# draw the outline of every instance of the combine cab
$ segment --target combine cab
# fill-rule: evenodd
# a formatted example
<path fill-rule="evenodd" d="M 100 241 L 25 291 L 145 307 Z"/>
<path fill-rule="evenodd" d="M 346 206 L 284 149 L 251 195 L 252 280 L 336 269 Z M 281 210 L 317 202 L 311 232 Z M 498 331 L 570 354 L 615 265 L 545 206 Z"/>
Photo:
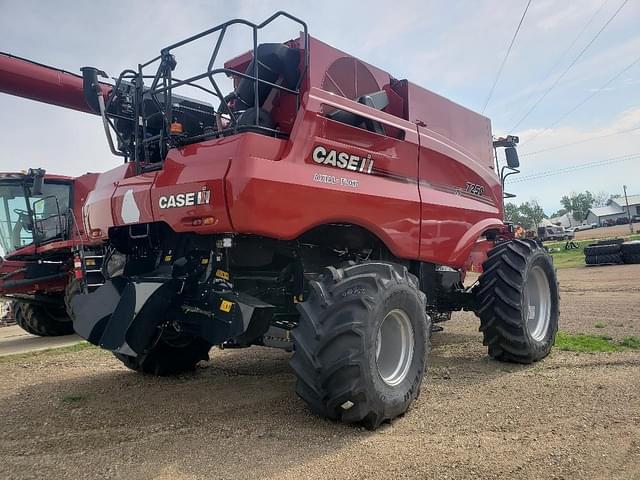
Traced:
<path fill-rule="evenodd" d="M 294 352 L 290 363 L 297 377 L 296 393 L 318 414 L 348 422 L 361 422 L 372 428 L 405 412 L 419 393 L 426 366 L 432 322 L 448 319 L 453 310 L 476 311 L 491 358 L 528 364 L 546 357 L 553 343 L 558 323 L 558 289 L 551 259 L 537 242 L 515 239 L 510 225 L 503 223 L 503 178 L 517 172 L 516 136 L 492 141 L 490 120 L 406 80 L 402 80 L 309 36 L 305 23 L 281 11 L 257 26 L 244 20 L 233 20 L 162 49 L 159 56 L 119 75 L 112 86 L 99 83 L 100 70 L 84 67 L 82 79 L 56 71 L 64 92 L 39 82 L 34 64 L 7 57 L 0 70 L 29 72 L 31 84 L 0 79 L 0 90 L 101 115 L 110 148 L 126 162 L 100 175 L 84 206 L 84 224 L 89 237 L 106 241 L 109 249 L 103 270 L 110 273 L 104 285 L 73 300 L 74 330 L 93 343 L 111 351 L 131 370 L 162 375 L 192 369 L 216 345 L 236 348 L 263 345 Z M 219 58 L 229 31 L 245 29 L 254 38 L 250 51 L 223 62 Z M 260 43 L 263 28 L 287 19 L 301 35 L 282 43 Z M 199 72 L 181 70 L 183 48 L 198 42 L 213 49 L 207 58 L 188 57 L 187 65 L 203 64 Z M 475 286 L 464 287 L 465 272 L 480 263 L 485 270 Z M 504 149 L 507 162 L 501 169 L 493 151 Z"/>
<path fill-rule="evenodd" d="M 76 212 L 81 212 L 81 206 L 88 192 L 95 184 L 96 174 L 89 174 L 76 178 L 48 175 L 41 169 L 31 169 L 26 173 L 0 173 L 0 296 L 13 302 L 13 311 L 16 322 L 29 333 L 44 336 L 64 335 L 73 333 L 73 325 L 67 307 L 72 295 L 80 292 L 80 280 L 73 275 L 73 252 L 84 243 L 87 261 L 94 263 L 96 273 L 92 274 L 89 283 L 91 288 L 102 285 L 100 267 L 101 257 L 87 240 L 82 227 L 76 224 Z"/>

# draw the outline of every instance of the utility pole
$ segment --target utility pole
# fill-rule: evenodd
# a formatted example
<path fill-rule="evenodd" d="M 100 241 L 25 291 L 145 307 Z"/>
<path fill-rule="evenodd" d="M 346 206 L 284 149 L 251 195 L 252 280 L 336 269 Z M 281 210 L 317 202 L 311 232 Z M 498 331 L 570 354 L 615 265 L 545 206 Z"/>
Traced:
<path fill-rule="evenodd" d="M 630 233 L 633 234 L 633 226 L 631 220 L 631 216 L 628 202 L 627 193 L 627 186 L 623 184 L 623 187 L 625 199 L 626 206 L 628 219 L 629 221 L 629 225 Z"/>

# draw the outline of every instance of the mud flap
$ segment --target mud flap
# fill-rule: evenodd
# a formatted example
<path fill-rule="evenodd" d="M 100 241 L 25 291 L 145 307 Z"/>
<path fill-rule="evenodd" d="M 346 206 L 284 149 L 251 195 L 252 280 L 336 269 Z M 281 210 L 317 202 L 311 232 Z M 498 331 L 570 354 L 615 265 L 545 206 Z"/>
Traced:
<path fill-rule="evenodd" d="M 132 356 L 143 355 L 159 333 L 158 328 L 166 318 L 166 312 L 176 294 L 179 283 L 174 280 L 163 278 L 146 278 L 138 280 L 125 277 L 115 277 L 91 293 L 75 297 L 71 302 L 74 313 L 74 329 L 76 333 L 93 344 L 112 351 Z"/>

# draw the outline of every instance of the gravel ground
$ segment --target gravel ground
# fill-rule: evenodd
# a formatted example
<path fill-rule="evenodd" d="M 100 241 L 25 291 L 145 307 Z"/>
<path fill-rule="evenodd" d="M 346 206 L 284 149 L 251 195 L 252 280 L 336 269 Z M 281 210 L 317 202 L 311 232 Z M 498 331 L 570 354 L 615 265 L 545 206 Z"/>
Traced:
<path fill-rule="evenodd" d="M 288 367 L 288 353 L 260 348 L 212 351 L 212 360 L 194 373 L 171 379 L 145 377 L 126 370 L 108 353 L 92 348 L 72 353 L 41 353 L 26 357 L 10 357 L 0 360 L 0 479 L 53 478 L 208 479 L 407 478 L 491 479 L 495 478 L 640 479 L 640 352 L 583 354 L 555 351 L 544 361 L 529 367 L 499 363 L 487 358 L 473 315 L 462 313 L 445 326 L 445 332 L 435 336 L 429 372 L 418 401 L 405 416 L 373 432 L 320 419 L 309 413 L 293 391 L 294 379 Z M 595 322 L 604 321 L 607 327 L 593 331 L 619 337 L 640 333 L 640 265 L 560 270 L 562 294 L 561 329 L 574 332 L 592 331 Z"/>

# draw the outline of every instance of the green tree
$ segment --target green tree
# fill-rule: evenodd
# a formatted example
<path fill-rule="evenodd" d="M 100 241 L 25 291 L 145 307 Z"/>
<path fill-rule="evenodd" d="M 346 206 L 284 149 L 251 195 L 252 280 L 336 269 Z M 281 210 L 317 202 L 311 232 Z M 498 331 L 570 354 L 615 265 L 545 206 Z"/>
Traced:
<path fill-rule="evenodd" d="M 595 198 L 593 194 L 587 190 L 586 192 L 580 193 L 571 192 L 568 196 L 566 195 L 562 197 L 560 202 L 565 209 L 571 212 L 573 217 L 577 222 L 581 222 L 585 220 L 589 211 L 593 206 L 595 202 Z"/>
<path fill-rule="evenodd" d="M 604 191 L 601 191 L 594 195 L 594 202 L 593 206 L 596 207 L 603 207 L 609 205 L 611 202 L 612 195 Z"/>
<path fill-rule="evenodd" d="M 557 211 L 553 213 L 549 216 L 550 218 L 559 217 L 565 215 L 567 212 L 567 210 L 563 208 L 562 208 Z"/>
<path fill-rule="evenodd" d="M 530 200 L 530 201 L 522 203 L 519 208 L 519 211 L 522 218 L 522 223 L 525 228 L 532 230 L 536 230 L 540 223 L 546 216 L 545 212 L 535 199 Z"/>
<path fill-rule="evenodd" d="M 521 223 L 521 218 L 519 208 L 516 204 L 510 202 L 505 204 L 504 208 L 504 212 L 505 220 L 512 223 L 517 224 Z"/>

